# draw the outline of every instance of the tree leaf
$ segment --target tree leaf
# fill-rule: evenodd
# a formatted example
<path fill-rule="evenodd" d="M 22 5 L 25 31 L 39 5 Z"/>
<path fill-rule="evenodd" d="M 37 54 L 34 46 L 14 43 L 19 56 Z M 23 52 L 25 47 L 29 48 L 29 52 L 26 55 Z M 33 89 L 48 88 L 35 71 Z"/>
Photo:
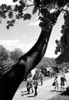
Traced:
<path fill-rule="evenodd" d="M 11 10 L 12 9 L 11 5 L 8 5 L 7 8 L 7 10 Z"/>
<path fill-rule="evenodd" d="M 55 54 L 57 54 L 57 50 L 55 50 Z"/>
<path fill-rule="evenodd" d="M 56 38 L 55 42 L 58 43 L 59 42 Z"/>
<path fill-rule="evenodd" d="M 13 18 L 13 12 L 9 12 L 8 16 L 10 17 L 8 18 Z"/>
<path fill-rule="evenodd" d="M 13 0 L 13 2 L 17 2 L 19 0 Z"/>
<path fill-rule="evenodd" d="M 2 18 L 6 18 L 6 15 L 1 11 L 0 10 L 0 15 Z"/>
<path fill-rule="evenodd" d="M 10 26 L 8 24 L 6 27 L 8 31 L 10 27 Z"/>
<path fill-rule="evenodd" d="M 31 19 L 31 15 L 27 13 L 26 13 L 23 18 L 25 19 L 23 20 L 30 20 Z"/>
<path fill-rule="evenodd" d="M 21 0 L 19 2 L 22 7 L 25 7 L 25 3 Z"/>
<path fill-rule="evenodd" d="M 67 7 L 69 7 L 69 3 L 68 2 Z"/>
<path fill-rule="evenodd" d="M 38 9 L 35 7 L 34 6 L 32 13 L 33 14 L 35 14 L 36 13 Z"/>

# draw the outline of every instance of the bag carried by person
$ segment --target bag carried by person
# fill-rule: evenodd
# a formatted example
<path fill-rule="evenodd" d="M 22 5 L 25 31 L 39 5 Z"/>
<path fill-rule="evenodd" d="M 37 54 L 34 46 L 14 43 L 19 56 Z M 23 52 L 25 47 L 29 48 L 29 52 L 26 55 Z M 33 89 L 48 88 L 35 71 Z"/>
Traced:
<path fill-rule="evenodd" d="M 52 86 L 55 86 L 55 82 L 53 82 Z"/>

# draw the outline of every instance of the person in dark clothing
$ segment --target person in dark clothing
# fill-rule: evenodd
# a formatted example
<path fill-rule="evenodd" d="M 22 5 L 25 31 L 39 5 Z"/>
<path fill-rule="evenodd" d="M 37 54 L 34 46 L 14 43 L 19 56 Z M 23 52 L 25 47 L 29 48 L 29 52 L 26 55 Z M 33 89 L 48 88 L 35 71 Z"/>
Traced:
<path fill-rule="evenodd" d="M 27 84 L 26 85 L 28 94 L 30 94 L 30 78 L 28 76 L 27 80 Z"/>
<path fill-rule="evenodd" d="M 34 96 L 38 95 L 37 94 L 38 82 L 37 80 L 34 80 Z"/>
<path fill-rule="evenodd" d="M 61 91 L 64 91 L 65 90 L 65 86 L 67 83 L 67 79 L 66 81 L 65 75 L 60 78 L 60 79 Z"/>
<path fill-rule="evenodd" d="M 39 75 L 37 70 L 34 75 L 33 80 L 38 80 L 39 79 Z"/>

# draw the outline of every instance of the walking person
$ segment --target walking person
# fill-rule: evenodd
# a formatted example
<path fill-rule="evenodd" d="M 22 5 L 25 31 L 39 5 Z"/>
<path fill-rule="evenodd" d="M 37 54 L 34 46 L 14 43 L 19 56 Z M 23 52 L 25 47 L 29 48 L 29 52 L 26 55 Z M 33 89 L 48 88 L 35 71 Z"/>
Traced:
<path fill-rule="evenodd" d="M 33 80 L 38 80 L 39 78 L 39 74 L 37 70 L 36 71 L 33 77 Z"/>
<path fill-rule="evenodd" d="M 67 86 L 67 81 L 64 74 L 60 79 L 60 81 L 61 91 L 65 91 Z"/>
<path fill-rule="evenodd" d="M 40 76 L 40 80 L 42 86 L 43 84 L 43 74 L 41 72 L 39 78 Z"/>
<path fill-rule="evenodd" d="M 30 89 L 32 92 L 33 94 L 33 79 L 34 78 L 30 77 Z"/>
<path fill-rule="evenodd" d="M 28 75 L 27 80 L 27 84 L 26 85 L 28 94 L 30 94 L 30 79 Z"/>
<path fill-rule="evenodd" d="M 37 95 L 38 83 L 37 79 L 35 79 L 34 82 L 34 96 L 36 96 Z"/>
<path fill-rule="evenodd" d="M 55 76 L 55 77 L 54 81 L 52 85 L 54 86 L 54 90 L 58 91 L 59 86 L 58 83 L 58 76 Z"/>

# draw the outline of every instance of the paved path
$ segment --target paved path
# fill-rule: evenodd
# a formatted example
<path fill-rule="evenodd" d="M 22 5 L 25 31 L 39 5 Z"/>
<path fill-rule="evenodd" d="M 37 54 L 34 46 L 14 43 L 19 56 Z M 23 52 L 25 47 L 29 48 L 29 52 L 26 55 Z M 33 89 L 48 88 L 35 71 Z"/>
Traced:
<path fill-rule="evenodd" d="M 53 91 L 54 88 L 53 88 L 52 84 L 54 79 L 54 78 L 51 78 L 52 79 L 46 80 L 46 81 L 45 80 L 42 86 L 39 85 L 38 87 L 38 96 L 34 97 L 34 93 L 33 94 L 32 93 L 28 95 L 28 94 L 26 94 L 26 88 L 18 89 L 18 91 L 16 93 L 14 97 L 13 100 L 47 100 L 50 99 L 55 96 L 60 94 L 61 92 L 56 92 L 56 91 Z M 68 82 L 69 83 L 69 73 L 66 74 L 66 78 Z M 58 79 L 59 81 L 61 75 L 60 74 Z M 21 91 L 23 91 L 23 93 Z M 24 94 L 23 96 L 22 94 Z M 69 85 L 69 84 L 68 84 Z"/>

